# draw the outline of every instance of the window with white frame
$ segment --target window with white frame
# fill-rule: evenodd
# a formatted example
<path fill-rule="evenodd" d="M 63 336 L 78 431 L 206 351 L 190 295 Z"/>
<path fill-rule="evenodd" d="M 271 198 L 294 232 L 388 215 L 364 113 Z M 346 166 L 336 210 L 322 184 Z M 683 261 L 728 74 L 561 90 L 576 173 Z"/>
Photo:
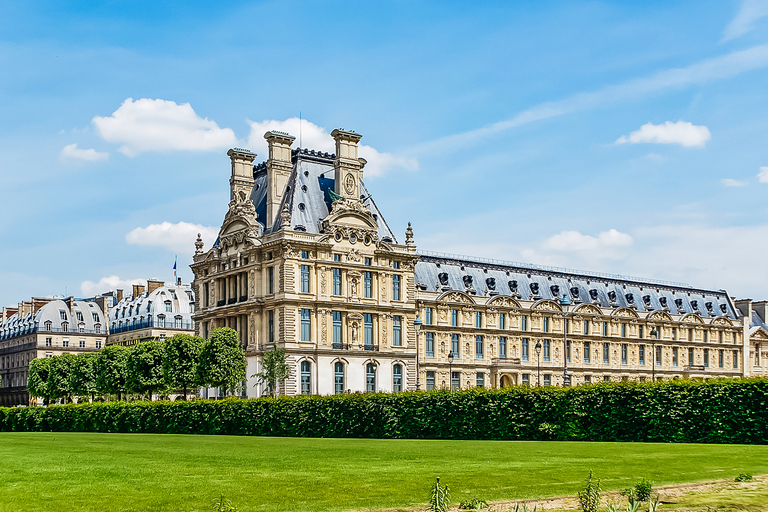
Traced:
<path fill-rule="evenodd" d="M 393 367 L 393 392 L 400 392 L 403 390 L 402 385 L 402 365 L 396 363 Z"/>
<path fill-rule="evenodd" d="M 402 346 L 401 318 L 403 317 L 398 315 L 394 315 L 392 320 L 393 324 L 393 346 Z"/>

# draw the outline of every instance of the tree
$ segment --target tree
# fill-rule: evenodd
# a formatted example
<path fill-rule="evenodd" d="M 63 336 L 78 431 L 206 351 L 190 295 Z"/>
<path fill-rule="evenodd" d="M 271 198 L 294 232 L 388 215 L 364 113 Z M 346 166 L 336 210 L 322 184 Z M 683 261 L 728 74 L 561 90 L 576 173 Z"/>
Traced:
<path fill-rule="evenodd" d="M 199 363 L 197 369 L 198 383 L 208 386 L 222 388 L 229 391 L 235 391 L 246 377 L 245 371 L 246 367 L 245 355 L 238 338 L 238 334 L 235 330 L 228 328 L 217 328 L 212 331 L 210 338 L 203 346 L 200 355 Z"/>
<path fill-rule="evenodd" d="M 42 397 L 45 405 L 49 404 L 51 398 L 48 383 L 52 366 L 53 358 L 36 358 L 31 360 L 29 364 L 29 373 L 27 387 L 28 391 L 31 396 Z"/>
<path fill-rule="evenodd" d="M 96 382 L 96 386 L 97 392 L 104 394 L 114 394 L 118 395 L 118 400 L 122 399 L 122 395 L 126 390 L 125 378 L 127 361 L 131 350 L 130 348 L 116 345 L 111 345 L 104 348 L 98 355 L 95 366 Z"/>
<path fill-rule="evenodd" d="M 85 353 L 73 357 L 69 379 L 69 388 L 74 396 L 85 397 L 89 396 L 93 399 L 97 389 L 95 367 L 98 353 Z"/>
<path fill-rule="evenodd" d="M 51 364 L 48 382 L 49 397 L 52 399 L 62 399 L 69 402 L 74 394 L 70 384 L 70 379 L 77 356 L 70 354 L 63 354 L 51 358 Z"/>
<path fill-rule="evenodd" d="M 261 372 L 257 373 L 253 377 L 257 378 L 260 384 L 267 383 L 271 395 L 274 395 L 277 390 L 277 384 L 282 385 L 285 380 L 290 377 L 290 367 L 286 362 L 286 355 L 283 349 L 274 348 L 273 350 L 264 353 L 261 364 Z"/>
<path fill-rule="evenodd" d="M 197 377 L 197 368 L 200 355 L 205 340 L 200 337 L 183 334 L 177 334 L 166 341 L 165 354 L 163 361 L 163 374 L 166 384 L 170 387 L 183 389 L 184 400 L 187 400 L 188 389 L 198 384 Z"/>
<path fill-rule="evenodd" d="M 130 351 L 126 364 L 125 383 L 128 391 L 146 395 L 152 400 L 152 394 L 165 388 L 165 381 L 163 377 L 163 360 L 165 352 L 165 347 L 163 342 L 153 340 L 137 344 Z"/>

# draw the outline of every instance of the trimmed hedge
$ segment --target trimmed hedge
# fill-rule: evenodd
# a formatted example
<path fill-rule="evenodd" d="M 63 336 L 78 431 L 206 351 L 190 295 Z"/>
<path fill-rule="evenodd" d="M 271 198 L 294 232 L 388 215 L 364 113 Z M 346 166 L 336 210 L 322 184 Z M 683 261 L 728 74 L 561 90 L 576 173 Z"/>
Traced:
<path fill-rule="evenodd" d="M 765 444 L 768 440 L 768 380 L 764 379 L 597 384 L 570 388 L 532 388 L 518 387 L 495 390 L 440 391 L 415 393 L 290 397 L 252 399 L 200 400 L 185 402 L 113 402 L 46 407 L 0 408 L 0 431 L 69 431 L 208 434 L 318 437 L 523 440 L 551 440 Z"/>

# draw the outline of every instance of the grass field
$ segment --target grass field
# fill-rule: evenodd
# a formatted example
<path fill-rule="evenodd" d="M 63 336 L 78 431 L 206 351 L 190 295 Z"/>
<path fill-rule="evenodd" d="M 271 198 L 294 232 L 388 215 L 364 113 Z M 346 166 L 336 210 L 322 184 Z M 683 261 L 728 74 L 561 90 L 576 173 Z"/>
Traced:
<path fill-rule="evenodd" d="M 209 510 L 213 499 L 223 492 L 240 511 L 328 511 L 411 507 L 426 502 L 429 487 L 436 476 L 451 487 L 454 502 L 474 496 L 488 500 L 510 500 L 576 494 L 591 467 L 602 480 L 605 489 L 621 489 L 644 477 L 659 485 L 735 477 L 739 472 L 768 473 L 768 446 L 605 443 L 322 439 L 130 434 L 57 433 L 0 433 L 0 511 L 138 511 L 153 510 L 190 512 Z"/>

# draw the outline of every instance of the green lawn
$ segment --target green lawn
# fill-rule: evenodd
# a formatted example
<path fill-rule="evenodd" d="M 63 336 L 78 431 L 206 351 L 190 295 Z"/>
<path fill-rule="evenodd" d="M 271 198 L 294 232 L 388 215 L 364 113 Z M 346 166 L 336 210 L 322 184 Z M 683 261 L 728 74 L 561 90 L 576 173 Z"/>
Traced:
<path fill-rule="evenodd" d="M 739 473 L 768 474 L 768 446 L 547 442 L 445 441 L 281 438 L 137 434 L 45 433 L 0 433 L 0 511 L 112 511 L 182 511 L 209 510 L 213 499 L 223 492 L 241 511 L 326 511 L 413 507 L 426 501 L 429 486 L 437 475 L 451 487 L 454 502 L 474 496 L 492 501 L 576 494 L 591 467 L 602 480 L 606 489 L 624 488 L 645 476 L 658 485 L 735 477 Z"/>

